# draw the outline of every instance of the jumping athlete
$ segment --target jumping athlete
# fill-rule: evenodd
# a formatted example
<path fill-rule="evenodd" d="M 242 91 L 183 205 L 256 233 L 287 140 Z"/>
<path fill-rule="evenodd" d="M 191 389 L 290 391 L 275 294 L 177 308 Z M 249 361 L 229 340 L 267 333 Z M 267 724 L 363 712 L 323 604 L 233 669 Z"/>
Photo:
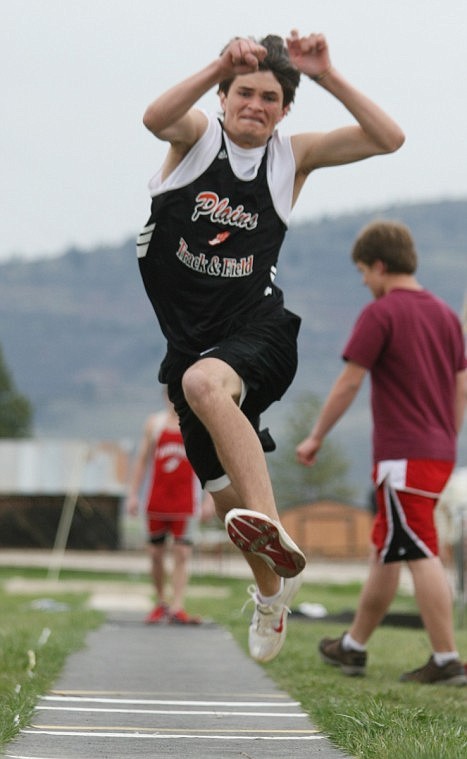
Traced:
<path fill-rule="evenodd" d="M 344 164 L 397 150 L 405 140 L 399 126 L 376 105 L 347 82 L 331 64 L 326 40 L 320 33 L 302 37 L 294 30 L 286 41 L 273 34 L 258 42 L 250 38 L 235 38 L 227 44 L 220 56 L 192 76 L 165 92 L 147 108 L 143 123 L 156 137 L 169 143 L 169 151 L 160 171 L 150 180 L 151 215 L 138 239 L 138 256 L 143 282 L 167 341 L 167 352 L 160 369 L 159 380 L 168 384 L 168 391 L 179 416 L 187 454 L 204 487 L 212 493 L 218 515 L 249 564 L 255 579 L 252 595 L 256 606 L 249 632 L 250 654 L 259 661 L 268 661 L 278 654 L 285 638 L 288 607 L 299 586 L 306 559 L 281 526 L 259 432 L 259 415 L 286 392 L 296 372 L 299 317 L 285 309 L 282 292 L 274 282 L 278 256 L 291 212 L 308 175 L 317 168 Z M 275 129 L 290 108 L 302 74 L 337 98 L 357 122 L 327 133 L 308 132 L 283 138 Z M 195 104 L 210 88 L 217 87 L 223 119 L 208 115 Z"/>

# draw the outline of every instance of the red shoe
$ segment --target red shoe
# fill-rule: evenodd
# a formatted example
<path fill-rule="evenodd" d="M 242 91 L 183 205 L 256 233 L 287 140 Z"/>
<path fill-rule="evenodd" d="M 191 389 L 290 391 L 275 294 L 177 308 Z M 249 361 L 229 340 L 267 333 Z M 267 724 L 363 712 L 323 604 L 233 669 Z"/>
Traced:
<path fill-rule="evenodd" d="M 144 620 L 146 624 L 158 624 L 162 622 L 167 621 L 168 615 L 168 606 L 163 603 L 158 605 L 148 614 Z"/>
<path fill-rule="evenodd" d="M 197 616 L 190 615 L 184 610 L 182 609 L 178 611 L 169 614 L 169 621 L 171 624 L 184 625 L 199 625 L 202 621 L 201 617 Z"/>

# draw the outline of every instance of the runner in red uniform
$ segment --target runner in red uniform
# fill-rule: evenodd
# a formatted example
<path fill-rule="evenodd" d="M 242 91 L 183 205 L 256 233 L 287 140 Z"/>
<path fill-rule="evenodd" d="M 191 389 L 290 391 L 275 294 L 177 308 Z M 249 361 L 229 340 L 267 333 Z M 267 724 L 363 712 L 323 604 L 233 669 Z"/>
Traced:
<path fill-rule="evenodd" d="M 198 520 L 200 484 L 187 458 L 180 429 L 171 425 L 170 414 L 165 421 L 156 416 L 151 418 L 150 425 L 153 429 L 155 447 L 151 488 L 147 505 L 148 532 L 153 543 L 164 540 L 167 533 L 171 533 L 178 542 L 192 542 L 193 534 Z M 162 420 L 164 426 L 158 434 L 157 429 Z"/>
<path fill-rule="evenodd" d="M 171 403 L 167 400 L 167 411 L 152 415 L 147 419 L 132 475 L 127 504 L 129 513 L 136 515 L 139 509 L 139 494 L 147 473 L 151 468 L 151 478 L 149 494 L 146 505 L 146 514 L 152 577 L 158 603 L 146 618 L 146 623 L 158 623 L 167 621 L 180 624 L 199 624 L 202 620 L 196 616 L 191 616 L 182 608 L 189 576 L 188 564 L 192 551 L 193 542 L 200 517 L 202 494 L 201 485 L 187 458 L 178 418 Z M 173 543 L 172 602 L 168 605 L 164 563 L 166 543 L 171 536 Z M 203 506 L 210 497 L 206 494 Z"/>

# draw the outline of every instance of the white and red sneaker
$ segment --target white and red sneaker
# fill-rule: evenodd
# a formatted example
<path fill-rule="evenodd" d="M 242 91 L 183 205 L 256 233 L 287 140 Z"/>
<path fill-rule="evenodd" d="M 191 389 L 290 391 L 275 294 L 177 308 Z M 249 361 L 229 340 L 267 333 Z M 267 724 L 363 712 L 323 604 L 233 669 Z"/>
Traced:
<path fill-rule="evenodd" d="M 287 578 L 294 577 L 304 569 L 306 562 L 304 554 L 292 540 L 279 522 L 271 519 L 262 513 L 246 509 L 231 509 L 225 517 L 225 525 L 230 538 L 239 549 L 259 556 L 280 576 Z"/>
<path fill-rule="evenodd" d="M 266 604 L 260 600 L 256 586 L 251 586 L 248 590 L 256 606 L 249 629 L 249 649 L 251 657 L 259 662 L 269 662 L 278 655 L 285 641 L 287 630 L 287 621 L 290 610 L 289 605 L 297 592 L 303 579 L 300 574 L 292 578 L 284 579 L 284 585 L 281 593 L 272 604 Z"/>

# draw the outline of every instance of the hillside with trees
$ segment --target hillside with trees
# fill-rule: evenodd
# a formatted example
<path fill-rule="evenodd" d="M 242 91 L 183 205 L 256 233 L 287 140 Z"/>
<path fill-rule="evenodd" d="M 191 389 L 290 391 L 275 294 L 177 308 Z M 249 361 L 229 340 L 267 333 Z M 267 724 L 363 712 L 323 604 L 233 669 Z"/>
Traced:
<path fill-rule="evenodd" d="M 158 365 L 164 354 L 164 342 L 145 294 L 137 266 L 134 238 L 114 247 L 98 247 L 93 250 L 68 250 L 61 256 L 30 261 L 14 258 L 0 265 L 0 344 L 19 391 L 32 401 L 36 436 L 96 439 L 135 439 L 148 412 L 162 404 L 156 377 Z M 279 444 L 285 422 L 298 398 L 306 391 L 323 398 L 340 367 L 339 354 L 355 317 L 370 297 L 348 257 L 352 243 L 361 226 L 375 218 L 398 219 L 411 227 L 420 257 L 418 280 L 449 303 L 460 314 L 467 285 L 467 201 L 442 201 L 434 203 L 395 206 L 373 211 L 292 224 L 280 257 L 277 282 L 285 291 L 286 305 L 302 317 L 300 340 L 300 367 L 294 384 L 281 403 L 272 408 L 265 419 Z M 365 391 L 331 437 L 340 442 L 344 456 L 349 458 L 352 478 L 361 493 L 367 488 L 369 463 L 369 416 Z M 461 450 L 462 460 L 467 461 L 466 434 L 464 429 Z"/>

